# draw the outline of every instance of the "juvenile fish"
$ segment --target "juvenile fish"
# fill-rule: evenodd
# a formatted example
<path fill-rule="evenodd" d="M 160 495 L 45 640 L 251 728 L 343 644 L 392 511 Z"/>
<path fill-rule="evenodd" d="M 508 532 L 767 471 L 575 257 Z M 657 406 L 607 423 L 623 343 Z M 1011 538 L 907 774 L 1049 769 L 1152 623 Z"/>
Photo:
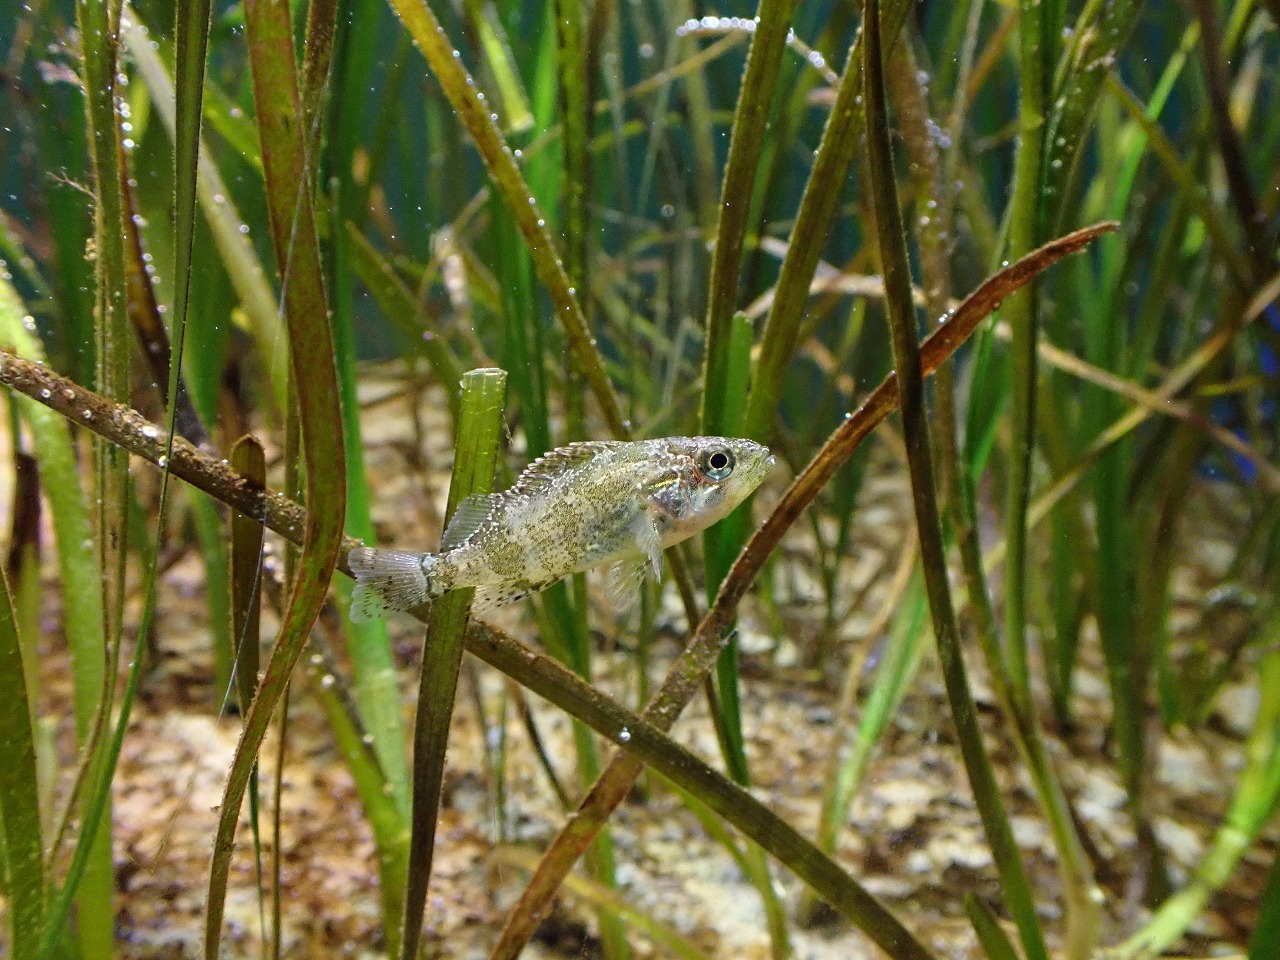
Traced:
<path fill-rule="evenodd" d="M 610 591 L 620 600 L 633 593 L 649 568 L 660 578 L 662 550 L 721 520 L 757 488 L 775 461 L 767 448 L 748 440 L 711 437 L 677 437 L 630 442 L 598 441 L 575 443 L 555 450 L 532 462 L 508 491 L 465 499 L 458 507 L 443 536 L 439 554 L 363 547 L 351 550 L 347 561 L 357 581 L 350 609 L 351 620 L 361 622 L 383 617 L 390 611 L 412 609 L 456 588 L 477 587 L 474 609 L 482 612 L 542 590 L 567 575 L 610 563 Z"/>

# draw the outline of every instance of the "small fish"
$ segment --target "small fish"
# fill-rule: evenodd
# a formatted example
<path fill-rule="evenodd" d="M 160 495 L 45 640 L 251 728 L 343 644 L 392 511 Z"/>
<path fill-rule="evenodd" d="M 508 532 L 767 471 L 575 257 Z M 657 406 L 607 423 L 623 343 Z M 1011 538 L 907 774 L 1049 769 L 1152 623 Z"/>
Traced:
<path fill-rule="evenodd" d="M 541 590 L 568 575 L 611 563 L 609 586 L 615 600 L 626 602 L 650 568 L 660 578 L 662 551 L 721 520 L 758 487 L 775 461 L 767 448 L 748 440 L 711 437 L 675 437 L 631 442 L 597 441 L 576 443 L 554 450 L 531 463 L 507 492 L 466 498 L 458 507 L 442 538 L 441 553 L 427 553 L 362 547 L 351 550 L 347 561 L 357 581 L 349 614 L 356 623 L 380 618 L 395 610 L 410 610 L 456 588 L 477 587 L 473 610 L 483 612 Z"/>

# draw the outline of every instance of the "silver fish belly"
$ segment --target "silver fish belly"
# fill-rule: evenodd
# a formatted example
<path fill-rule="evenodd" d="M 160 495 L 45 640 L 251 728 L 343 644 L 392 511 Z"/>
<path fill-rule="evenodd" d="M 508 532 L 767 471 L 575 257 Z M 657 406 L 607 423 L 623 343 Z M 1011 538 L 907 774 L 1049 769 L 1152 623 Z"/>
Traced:
<path fill-rule="evenodd" d="M 568 575 L 611 563 L 610 590 L 620 599 L 636 588 L 647 570 L 660 577 L 662 550 L 721 520 L 758 487 L 775 461 L 767 448 L 748 440 L 715 437 L 676 437 L 632 442 L 597 441 L 569 444 L 533 461 L 506 492 L 463 500 L 446 530 L 438 554 L 362 547 L 351 550 L 348 561 L 357 584 L 352 596 L 351 619 L 359 623 L 428 603 L 451 589 L 476 587 L 475 609 L 480 613 L 541 590 Z"/>

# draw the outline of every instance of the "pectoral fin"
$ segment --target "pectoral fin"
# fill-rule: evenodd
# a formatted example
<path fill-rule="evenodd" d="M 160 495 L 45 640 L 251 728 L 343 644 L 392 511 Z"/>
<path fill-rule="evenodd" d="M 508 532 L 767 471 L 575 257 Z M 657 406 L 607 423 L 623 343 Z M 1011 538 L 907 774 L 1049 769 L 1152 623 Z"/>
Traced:
<path fill-rule="evenodd" d="M 608 593 L 612 604 L 618 609 L 625 609 L 635 604 L 640 586 L 647 573 L 651 573 L 656 582 L 661 580 L 662 566 L 662 544 L 654 510 L 650 508 L 639 511 L 633 530 L 638 555 L 617 562 L 609 568 L 607 579 Z"/>
<path fill-rule="evenodd" d="M 656 522 L 656 518 L 651 510 L 645 510 L 640 513 L 636 523 L 636 546 L 644 556 L 652 570 L 654 579 L 660 581 L 662 573 L 662 556 L 663 550 L 659 530 Z"/>
<path fill-rule="evenodd" d="M 616 611 L 626 611 L 637 603 L 640 587 L 649 568 L 649 561 L 646 556 L 617 562 L 610 567 L 607 574 L 607 591 L 610 602 Z"/>

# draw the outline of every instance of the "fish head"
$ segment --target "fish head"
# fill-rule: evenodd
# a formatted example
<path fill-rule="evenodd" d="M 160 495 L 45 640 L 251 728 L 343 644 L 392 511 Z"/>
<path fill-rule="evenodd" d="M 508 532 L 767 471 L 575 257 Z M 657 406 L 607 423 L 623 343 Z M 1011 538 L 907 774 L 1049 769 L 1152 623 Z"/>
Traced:
<path fill-rule="evenodd" d="M 670 438 L 667 442 L 667 453 L 673 458 L 680 483 L 663 484 L 661 494 L 655 498 L 664 516 L 664 541 L 669 545 L 710 526 L 726 516 L 756 490 L 774 464 L 774 457 L 767 447 L 746 439 L 717 437 Z"/>

